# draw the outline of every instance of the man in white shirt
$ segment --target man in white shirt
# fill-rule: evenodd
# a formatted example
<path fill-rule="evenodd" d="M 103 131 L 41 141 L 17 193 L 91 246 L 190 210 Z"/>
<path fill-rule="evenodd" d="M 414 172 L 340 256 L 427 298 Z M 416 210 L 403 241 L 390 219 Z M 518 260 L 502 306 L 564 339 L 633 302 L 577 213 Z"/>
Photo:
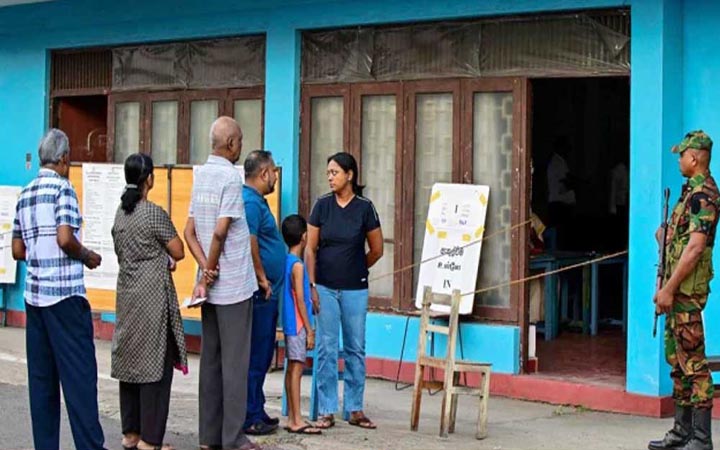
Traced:
<path fill-rule="evenodd" d="M 199 391 L 199 434 L 201 449 L 227 449 L 252 450 L 261 448 L 249 440 L 243 430 L 246 414 L 248 370 L 249 366 L 252 323 L 252 302 L 249 301 L 258 287 L 251 254 L 250 237 L 242 194 L 243 187 L 240 173 L 234 165 L 239 159 L 242 146 L 242 131 L 236 121 L 228 117 L 220 117 L 213 124 L 210 132 L 212 152 L 206 163 L 195 171 L 188 222 L 184 234 L 190 250 L 199 266 L 198 281 L 193 297 L 207 297 L 202 307 L 202 340 Z"/>
<path fill-rule="evenodd" d="M 573 181 L 566 159 L 569 155 L 570 151 L 570 145 L 567 138 L 559 138 L 555 140 L 554 150 L 547 167 L 548 201 L 549 225 L 555 227 L 557 234 L 558 248 L 562 245 L 567 245 L 569 239 L 567 225 L 571 220 L 576 204 L 576 193 L 572 187 Z"/>

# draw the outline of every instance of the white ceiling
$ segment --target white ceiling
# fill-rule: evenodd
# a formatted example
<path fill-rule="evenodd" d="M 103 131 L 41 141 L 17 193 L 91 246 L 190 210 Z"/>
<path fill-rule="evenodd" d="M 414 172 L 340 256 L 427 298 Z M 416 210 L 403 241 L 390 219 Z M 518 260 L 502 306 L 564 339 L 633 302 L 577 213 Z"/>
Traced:
<path fill-rule="evenodd" d="M 34 3 L 51 1 L 53 0 L 0 0 L 0 8 L 8 6 L 17 5 L 19 4 Z"/>

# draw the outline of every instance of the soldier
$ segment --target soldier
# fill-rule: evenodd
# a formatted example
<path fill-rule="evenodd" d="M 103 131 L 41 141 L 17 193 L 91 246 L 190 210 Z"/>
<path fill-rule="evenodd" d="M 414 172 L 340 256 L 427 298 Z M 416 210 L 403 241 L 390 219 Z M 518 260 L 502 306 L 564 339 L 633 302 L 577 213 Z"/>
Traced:
<path fill-rule="evenodd" d="M 671 377 L 673 381 L 673 395 L 676 405 L 674 426 L 662 440 L 649 442 L 649 450 L 670 449 L 701 450 L 713 448 L 711 437 L 711 412 L 714 388 L 705 353 L 705 341 L 702 315 L 709 293 L 709 284 L 712 277 L 712 253 L 720 205 L 720 192 L 709 170 L 712 141 L 706 133 L 700 130 L 688 133 L 679 145 L 672 148 L 672 153 L 679 153 L 679 164 L 682 175 L 688 178 L 668 224 L 666 247 L 667 268 L 662 287 L 655 293 L 656 312 L 666 314 L 665 341 L 666 358 L 671 367 Z"/>

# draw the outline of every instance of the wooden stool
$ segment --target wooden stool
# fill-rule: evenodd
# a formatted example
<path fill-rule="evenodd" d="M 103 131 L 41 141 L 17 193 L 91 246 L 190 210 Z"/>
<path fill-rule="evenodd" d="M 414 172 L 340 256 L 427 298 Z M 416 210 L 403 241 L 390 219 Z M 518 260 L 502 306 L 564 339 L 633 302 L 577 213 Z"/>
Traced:
<path fill-rule="evenodd" d="M 444 390 L 441 409 L 440 436 L 445 437 L 454 432 L 456 419 L 458 394 L 479 396 L 480 400 L 476 434 L 476 439 L 484 439 L 487 435 L 487 415 L 491 364 L 485 363 L 478 363 L 455 359 L 457 338 L 459 322 L 459 312 L 461 295 L 459 290 L 454 290 L 452 295 L 433 293 L 430 287 L 425 286 L 424 291 L 417 353 L 417 357 L 410 427 L 412 431 L 417 431 L 418 427 L 423 388 L 429 388 L 440 389 Z M 437 333 L 447 335 L 447 346 L 445 358 L 426 356 L 426 345 L 428 333 Z M 449 327 L 430 323 L 431 312 L 430 308 L 432 304 L 450 306 Z M 460 373 L 472 372 L 481 374 L 480 388 L 458 385 Z M 444 381 L 424 381 L 424 372 L 426 367 L 444 369 Z"/>

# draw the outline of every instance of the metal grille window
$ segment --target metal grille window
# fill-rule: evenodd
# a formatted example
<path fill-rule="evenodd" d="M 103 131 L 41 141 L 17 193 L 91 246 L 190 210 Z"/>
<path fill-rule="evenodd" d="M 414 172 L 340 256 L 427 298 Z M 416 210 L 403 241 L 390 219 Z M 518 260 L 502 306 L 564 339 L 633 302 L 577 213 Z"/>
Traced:
<path fill-rule="evenodd" d="M 84 89 L 109 89 L 111 85 L 112 73 L 112 54 L 109 49 L 96 50 L 58 51 L 52 53 L 51 68 L 51 91 L 64 91 Z"/>
<path fill-rule="evenodd" d="M 249 36 L 245 37 L 137 46 L 120 47 L 112 50 L 112 88 L 116 91 L 147 89 L 160 90 L 176 88 L 185 88 L 196 89 L 258 86 L 264 84 L 265 72 L 265 36 Z"/>
<path fill-rule="evenodd" d="M 314 83 L 409 80 L 425 78 L 501 76 L 522 74 L 531 76 L 576 75 L 623 75 L 629 73 L 630 63 L 630 12 L 624 11 L 498 18 L 459 22 L 447 22 L 386 27 L 372 27 L 305 33 L 303 37 L 303 83 Z"/>

